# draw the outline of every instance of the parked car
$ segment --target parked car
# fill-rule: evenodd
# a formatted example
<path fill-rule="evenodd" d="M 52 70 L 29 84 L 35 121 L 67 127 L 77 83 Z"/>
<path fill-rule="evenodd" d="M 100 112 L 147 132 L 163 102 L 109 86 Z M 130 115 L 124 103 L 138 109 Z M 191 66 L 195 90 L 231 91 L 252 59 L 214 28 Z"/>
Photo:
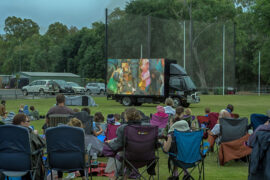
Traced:
<path fill-rule="evenodd" d="M 29 85 L 22 87 L 22 91 L 24 96 L 26 96 L 30 93 L 39 93 L 41 95 L 47 94 L 49 93 L 54 94 L 59 92 L 59 90 L 58 86 L 54 81 L 50 80 L 36 80 L 32 82 Z"/>
<path fill-rule="evenodd" d="M 86 88 L 82 87 L 76 83 L 74 82 L 67 82 L 68 85 L 71 86 L 72 89 L 75 94 L 84 94 L 85 93 L 85 89 Z"/>
<path fill-rule="evenodd" d="M 86 87 L 85 88 L 87 93 L 90 94 L 104 94 L 106 91 L 105 87 L 105 83 L 87 83 Z"/>
<path fill-rule="evenodd" d="M 72 87 L 69 85 L 68 84 L 66 81 L 62 80 L 52 80 L 57 83 L 59 90 L 60 93 L 74 93 Z"/>

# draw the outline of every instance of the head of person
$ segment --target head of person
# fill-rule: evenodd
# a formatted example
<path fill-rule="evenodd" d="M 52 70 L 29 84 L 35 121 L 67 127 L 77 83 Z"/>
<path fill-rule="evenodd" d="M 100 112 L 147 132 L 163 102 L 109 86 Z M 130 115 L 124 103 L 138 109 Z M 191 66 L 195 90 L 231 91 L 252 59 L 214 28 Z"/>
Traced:
<path fill-rule="evenodd" d="M 34 106 L 30 106 L 30 110 L 33 111 L 35 110 Z"/>
<path fill-rule="evenodd" d="M 120 114 L 114 114 L 114 117 L 115 121 L 118 121 L 116 122 L 120 121 L 121 117 Z"/>
<path fill-rule="evenodd" d="M 228 104 L 227 106 L 227 110 L 231 113 L 233 112 L 234 108 L 232 104 Z"/>
<path fill-rule="evenodd" d="M 113 114 L 108 114 L 107 117 L 107 123 L 110 124 L 114 124 L 115 123 L 115 119 Z"/>
<path fill-rule="evenodd" d="M 87 107 L 85 107 L 80 110 L 83 111 L 84 111 L 88 113 L 89 116 L 91 113 L 90 109 Z"/>
<path fill-rule="evenodd" d="M 157 113 L 165 113 L 165 110 L 163 106 L 159 106 L 155 107 L 157 108 Z"/>
<path fill-rule="evenodd" d="M 104 122 L 104 117 L 102 113 L 100 112 L 96 112 L 94 116 L 94 121 L 97 122 Z"/>
<path fill-rule="evenodd" d="M 179 116 L 183 115 L 184 111 L 184 108 L 182 106 L 178 106 L 175 110 L 177 116 Z"/>
<path fill-rule="evenodd" d="M 1 104 L 5 106 L 6 102 L 5 100 L 1 100 Z"/>
<path fill-rule="evenodd" d="M 75 118 L 72 118 L 68 123 L 68 125 L 74 127 L 78 127 L 83 128 L 83 124 L 82 123 L 79 119 Z"/>
<path fill-rule="evenodd" d="M 141 117 L 140 113 L 136 108 L 132 107 L 128 108 L 125 110 L 125 120 L 128 122 L 139 122 L 141 121 Z"/>
<path fill-rule="evenodd" d="M 64 105 L 65 101 L 65 96 L 62 94 L 58 94 L 56 97 L 57 106 L 58 105 Z"/>
<path fill-rule="evenodd" d="M 186 115 L 190 116 L 192 113 L 191 109 L 189 108 L 187 108 L 184 110 L 185 114 Z"/>
<path fill-rule="evenodd" d="M 174 131 L 175 129 L 181 132 L 184 132 L 190 130 L 190 128 L 188 122 L 184 120 L 181 120 L 176 122 L 170 127 L 169 132 L 169 133 Z"/>
<path fill-rule="evenodd" d="M 205 110 L 205 114 L 209 114 L 211 111 L 209 107 L 206 107 Z"/>
<path fill-rule="evenodd" d="M 12 124 L 16 125 L 20 125 L 25 127 L 29 127 L 30 125 L 30 121 L 26 115 L 24 114 L 18 114 L 14 116 Z"/>
<path fill-rule="evenodd" d="M 220 111 L 219 115 L 219 119 L 222 118 L 231 118 L 231 114 L 226 110 L 224 110 L 224 109 Z"/>
<path fill-rule="evenodd" d="M 166 98 L 165 103 L 166 106 L 172 106 L 170 107 L 174 106 L 174 103 L 172 98 Z"/>
<path fill-rule="evenodd" d="M 24 104 L 20 104 L 19 108 L 22 109 L 24 109 Z"/>

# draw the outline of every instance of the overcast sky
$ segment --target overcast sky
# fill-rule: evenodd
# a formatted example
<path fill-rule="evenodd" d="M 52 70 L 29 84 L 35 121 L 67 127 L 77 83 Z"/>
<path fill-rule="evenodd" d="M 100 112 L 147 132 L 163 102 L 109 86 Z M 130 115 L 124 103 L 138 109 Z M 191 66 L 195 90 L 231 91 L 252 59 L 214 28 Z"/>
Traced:
<path fill-rule="evenodd" d="M 31 19 L 35 22 L 40 26 L 40 33 L 45 33 L 49 25 L 55 22 L 60 22 L 68 26 L 75 26 L 79 29 L 83 27 L 90 27 L 91 23 L 98 21 L 105 21 L 105 8 L 112 10 L 117 7 L 124 8 L 126 4 L 129 0 L 0 0 L 0 34 L 4 34 L 4 25 L 5 19 L 9 16 L 15 16 L 17 17 Z"/>

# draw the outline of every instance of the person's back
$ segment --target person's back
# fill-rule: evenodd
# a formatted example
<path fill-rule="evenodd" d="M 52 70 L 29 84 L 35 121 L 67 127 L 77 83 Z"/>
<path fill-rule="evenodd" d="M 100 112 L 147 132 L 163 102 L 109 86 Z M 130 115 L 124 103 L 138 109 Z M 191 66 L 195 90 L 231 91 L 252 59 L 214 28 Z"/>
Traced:
<path fill-rule="evenodd" d="M 36 110 L 35 110 L 34 106 L 30 106 L 30 110 L 29 115 L 31 118 L 31 120 L 39 120 L 39 112 Z"/>

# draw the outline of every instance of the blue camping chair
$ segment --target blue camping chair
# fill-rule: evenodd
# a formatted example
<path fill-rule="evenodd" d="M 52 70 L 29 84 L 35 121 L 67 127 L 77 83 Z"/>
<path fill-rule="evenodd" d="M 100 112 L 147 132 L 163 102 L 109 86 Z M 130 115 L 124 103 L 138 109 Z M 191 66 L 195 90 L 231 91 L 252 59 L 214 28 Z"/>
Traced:
<path fill-rule="evenodd" d="M 173 161 L 176 166 L 182 169 L 182 172 L 178 175 L 181 175 L 184 171 L 186 174 L 183 179 L 194 179 L 191 175 L 191 174 L 197 166 L 198 167 L 199 173 L 199 178 L 197 179 L 204 179 L 204 159 L 208 150 L 209 146 L 209 142 L 203 143 L 203 130 L 198 131 L 186 132 L 182 132 L 175 130 L 174 131 L 174 136 L 177 148 L 177 154 L 174 154 L 170 153 L 170 156 L 173 157 Z M 189 172 L 188 170 L 189 168 L 193 169 Z"/>
<path fill-rule="evenodd" d="M 36 171 L 39 167 L 38 166 L 39 158 L 36 162 L 32 162 L 32 155 L 36 155 L 40 158 L 43 149 L 39 149 L 34 152 L 31 152 L 31 147 L 29 130 L 25 127 L 12 125 L 2 125 L 0 128 L 0 173 L 1 173 L 8 177 L 18 177 L 26 175 L 27 173 L 31 173 L 30 174 L 31 179 L 35 180 Z M 33 167 L 32 163 L 35 163 Z"/>
<path fill-rule="evenodd" d="M 89 162 L 86 164 L 85 157 L 86 152 L 85 147 L 84 134 L 84 130 L 81 128 L 66 126 L 57 126 L 59 127 L 48 128 L 45 133 L 46 137 L 47 151 L 48 156 L 46 164 L 47 169 L 59 171 L 64 172 L 73 172 L 79 170 L 84 170 L 85 172 L 86 179 L 88 179 L 88 174 Z M 53 178 L 52 173 L 50 178 L 54 179 Z"/>
<path fill-rule="evenodd" d="M 253 127 L 253 131 L 255 131 L 258 126 L 263 124 L 269 119 L 268 116 L 267 116 L 263 114 L 251 114 L 250 118 L 251 120 L 251 126 Z"/>

